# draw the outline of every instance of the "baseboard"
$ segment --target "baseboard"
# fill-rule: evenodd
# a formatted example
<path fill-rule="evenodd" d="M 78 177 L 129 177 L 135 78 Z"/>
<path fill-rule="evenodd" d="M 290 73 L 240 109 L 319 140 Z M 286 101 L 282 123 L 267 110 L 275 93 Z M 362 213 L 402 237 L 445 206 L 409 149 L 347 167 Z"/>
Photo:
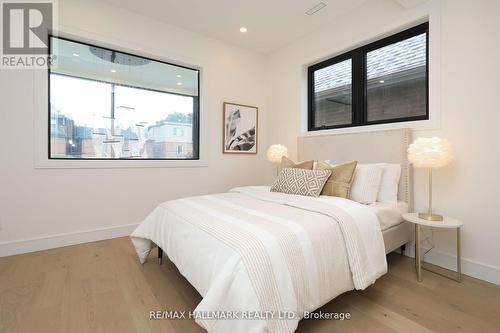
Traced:
<path fill-rule="evenodd" d="M 76 232 L 59 234 L 41 237 L 4 242 L 0 242 L 0 257 L 45 250 L 55 248 L 103 240 L 127 236 L 131 234 L 139 224 L 131 224 L 120 226 L 96 229 Z"/>
<path fill-rule="evenodd" d="M 469 276 L 495 284 L 500 285 L 500 268 L 487 264 L 465 258 L 462 257 L 462 273 Z M 456 256 L 451 254 L 434 249 L 423 256 L 424 261 L 452 270 L 456 270 Z M 407 246 L 405 253 L 405 255 L 413 258 L 415 257 L 414 246 Z M 422 246 L 422 253 L 426 253 L 430 248 Z"/>
<path fill-rule="evenodd" d="M 26 239 L 4 242 L 0 242 L 0 257 L 32 252 L 67 246 L 109 239 L 127 236 L 131 234 L 139 224 L 129 224 L 120 226 L 96 229 L 70 233 L 66 233 L 42 237 Z M 462 273 L 494 284 L 500 285 L 500 268 L 490 265 L 465 258 L 462 258 Z M 456 256 L 434 249 L 425 255 L 424 260 L 433 264 L 450 269 L 456 269 Z M 414 246 L 408 246 L 404 255 L 414 258 Z M 430 249 L 422 246 L 422 252 L 425 253 Z"/>

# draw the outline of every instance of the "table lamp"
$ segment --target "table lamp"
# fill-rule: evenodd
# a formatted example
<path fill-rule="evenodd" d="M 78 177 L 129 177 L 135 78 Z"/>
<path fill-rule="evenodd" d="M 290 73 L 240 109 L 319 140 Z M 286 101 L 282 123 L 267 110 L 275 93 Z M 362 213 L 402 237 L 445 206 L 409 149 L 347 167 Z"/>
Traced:
<path fill-rule="evenodd" d="M 451 143 L 448 140 L 437 137 L 430 138 L 418 138 L 408 148 L 408 161 L 413 164 L 414 167 L 422 167 L 428 169 L 429 177 L 429 205 L 428 212 L 418 214 L 419 218 L 431 221 L 442 221 L 443 217 L 440 215 L 434 214 L 432 208 L 432 169 L 443 167 L 449 164 L 453 157 L 453 152 Z"/>
<path fill-rule="evenodd" d="M 277 174 L 278 172 L 278 167 L 281 162 L 283 156 L 288 157 L 288 150 L 284 145 L 278 144 L 273 144 L 268 148 L 267 153 L 267 158 L 271 163 L 276 164 L 277 170 Z"/>

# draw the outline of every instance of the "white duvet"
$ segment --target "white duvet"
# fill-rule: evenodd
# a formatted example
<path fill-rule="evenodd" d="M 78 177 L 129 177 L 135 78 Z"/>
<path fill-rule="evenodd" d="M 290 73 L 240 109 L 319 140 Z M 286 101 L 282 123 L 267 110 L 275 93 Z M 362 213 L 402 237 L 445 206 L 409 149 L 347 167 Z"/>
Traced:
<path fill-rule="evenodd" d="M 270 192 L 268 187 L 243 187 L 234 189 L 227 193 L 187 198 L 165 202 L 156 208 L 131 235 L 141 263 L 145 261 L 151 249 L 157 244 L 204 298 L 196 308 L 196 322 L 210 332 L 294 332 L 305 312 L 313 311 L 345 291 L 366 288 L 387 271 L 383 238 L 376 215 L 370 207 L 346 199 L 331 197 L 314 198 Z M 220 319 L 232 313 L 237 319 Z"/>

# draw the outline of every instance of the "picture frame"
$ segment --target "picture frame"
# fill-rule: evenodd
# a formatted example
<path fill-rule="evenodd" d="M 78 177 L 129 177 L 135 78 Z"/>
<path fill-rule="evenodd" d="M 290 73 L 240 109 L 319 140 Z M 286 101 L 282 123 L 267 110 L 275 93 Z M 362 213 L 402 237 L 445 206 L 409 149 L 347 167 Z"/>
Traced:
<path fill-rule="evenodd" d="M 223 141 L 222 143 L 223 153 L 228 154 L 257 154 L 258 150 L 258 107 L 247 105 L 228 102 L 223 102 Z"/>

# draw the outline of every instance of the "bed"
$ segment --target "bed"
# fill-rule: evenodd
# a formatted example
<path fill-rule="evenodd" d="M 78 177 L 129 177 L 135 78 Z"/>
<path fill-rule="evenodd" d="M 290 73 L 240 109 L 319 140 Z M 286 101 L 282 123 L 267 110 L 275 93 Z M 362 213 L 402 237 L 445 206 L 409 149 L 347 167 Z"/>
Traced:
<path fill-rule="evenodd" d="M 333 163 L 340 163 L 351 160 L 356 160 L 362 163 L 397 163 L 401 165 L 401 174 L 398 193 L 398 209 L 403 213 L 411 211 L 413 206 L 412 189 L 412 170 L 407 159 L 407 151 L 411 138 L 411 131 L 407 128 L 399 129 L 354 133 L 297 137 L 298 160 L 314 159 L 319 160 L 329 160 Z M 386 252 L 389 253 L 397 249 L 404 251 L 406 244 L 414 240 L 411 223 L 404 221 L 399 215 L 399 221 L 395 223 L 390 223 L 390 227 L 382 229 Z"/>
<path fill-rule="evenodd" d="M 356 151 L 344 152 L 336 157 L 340 161 L 356 159 L 365 162 L 383 162 L 402 163 L 402 173 L 399 194 L 400 205 L 392 207 L 363 205 L 348 199 L 322 196 L 315 198 L 272 192 L 265 186 L 238 187 L 224 193 L 186 198 L 166 202 L 157 207 L 130 236 L 142 264 L 153 247 L 158 246 L 161 253 L 165 252 L 179 270 L 203 297 L 192 315 L 198 324 L 210 332 L 294 332 L 300 319 L 342 293 L 354 289 L 365 289 L 388 271 L 385 254 L 399 248 L 411 240 L 411 227 L 398 219 L 397 209 L 408 209 L 411 205 L 409 193 L 410 178 L 405 153 L 409 134 L 408 129 L 370 133 L 298 138 L 299 159 L 333 159 L 327 152 L 336 151 L 348 140 L 350 147 L 361 147 Z M 363 142 L 371 145 L 375 141 L 381 145 L 379 150 L 386 152 L 372 158 L 370 149 L 363 146 Z M 318 149 L 317 140 L 323 145 Z M 382 228 L 381 219 L 385 219 Z"/>
<path fill-rule="evenodd" d="M 314 159 L 319 160 L 329 160 L 333 163 L 341 163 L 345 161 L 357 160 L 361 163 L 401 163 L 401 177 L 399 182 L 398 201 L 407 205 L 402 210 L 411 211 L 413 206 L 412 189 L 413 179 L 407 157 L 406 152 L 411 141 L 411 131 L 407 128 L 387 130 L 368 132 L 297 137 L 298 160 Z M 411 223 L 403 221 L 401 217 L 399 223 L 383 231 L 386 254 L 400 248 L 404 252 L 405 245 L 413 240 L 413 233 Z"/>

